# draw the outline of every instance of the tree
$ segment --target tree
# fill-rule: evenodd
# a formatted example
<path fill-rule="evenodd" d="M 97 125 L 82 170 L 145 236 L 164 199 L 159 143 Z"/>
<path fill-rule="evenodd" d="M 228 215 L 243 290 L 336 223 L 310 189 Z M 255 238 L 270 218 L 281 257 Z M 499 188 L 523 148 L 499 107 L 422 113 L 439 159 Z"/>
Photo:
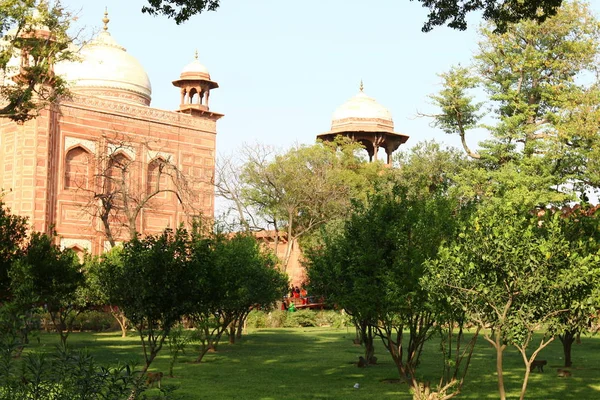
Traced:
<path fill-rule="evenodd" d="M 535 191 L 547 191 L 551 188 L 565 190 L 565 184 L 572 185 L 574 190 L 582 192 L 588 187 L 599 187 L 598 174 L 590 165 L 596 165 L 600 144 L 597 133 L 600 111 L 597 106 L 600 95 L 596 61 L 600 53 L 600 25 L 587 5 L 575 1 L 564 4 L 557 14 L 540 24 L 528 20 L 509 26 L 504 34 L 494 34 L 490 26 L 481 29 L 482 39 L 472 65 L 467 67 L 456 67 L 441 75 L 444 88 L 431 99 L 440 109 L 440 113 L 433 116 L 435 124 L 447 133 L 460 135 L 465 152 L 470 156 L 479 160 L 479 170 L 471 178 L 470 186 L 475 186 L 485 181 L 497 181 L 496 174 L 504 175 L 519 172 L 511 178 L 518 179 L 527 175 L 522 186 L 528 185 Z M 467 145 L 469 130 L 477 127 L 486 129 L 493 138 L 482 143 L 478 153 Z M 488 96 L 485 102 L 475 103 L 472 90 L 485 90 Z M 493 123 L 483 123 L 483 107 L 490 109 Z"/>
<path fill-rule="evenodd" d="M 126 337 L 130 324 L 127 318 L 123 312 L 118 306 L 111 304 L 107 289 L 104 285 L 106 281 L 110 281 L 112 278 L 107 278 L 106 274 L 109 274 L 122 268 L 121 262 L 121 247 L 117 246 L 106 252 L 101 256 L 87 258 L 84 265 L 86 284 L 86 294 L 88 302 L 95 307 L 100 307 L 108 311 L 118 323 L 121 330 L 121 337 Z M 114 268 L 108 267 L 113 265 Z"/>
<path fill-rule="evenodd" d="M 544 22 L 547 18 L 556 14 L 557 10 L 562 5 L 562 0 L 494 0 L 482 2 L 464 2 L 457 0 L 419 0 L 423 6 L 430 9 L 429 19 L 424 25 L 422 29 L 425 33 L 431 30 L 436 26 L 440 26 L 448 22 L 448 26 L 455 29 L 463 30 L 467 29 L 466 17 L 468 13 L 479 10 L 483 11 L 483 18 L 494 23 L 498 32 L 503 32 L 508 28 L 509 24 L 518 22 L 522 20 L 532 20 L 538 23 Z"/>
<path fill-rule="evenodd" d="M 482 10 L 484 19 L 494 21 L 499 31 L 506 29 L 507 24 L 517 22 L 522 19 L 530 19 L 542 23 L 547 17 L 555 14 L 557 9 L 561 4 L 563 0 L 527 0 L 523 1 L 509 0 L 492 0 L 484 2 L 472 2 L 466 3 L 455 0 L 418 0 L 423 6 L 430 9 L 428 20 L 421 29 L 425 32 L 431 31 L 433 27 L 443 25 L 448 22 L 448 26 L 455 29 L 465 30 L 467 28 L 466 15 L 470 12 Z M 164 15 L 175 20 L 177 24 L 187 21 L 191 16 L 207 11 L 215 11 L 220 5 L 220 0 L 148 0 L 149 6 L 143 6 L 142 11 L 154 15 Z"/>
<path fill-rule="evenodd" d="M 322 225 L 332 220 L 345 217 L 350 209 L 350 199 L 355 198 L 365 198 L 368 192 L 372 190 L 375 183 L 384 174 L 382 165 L 377 163 L 368 164 L 355 156 L 355 151 L 361 145 L 345 140 L 334 143 L 320 143 L 310 146 L 296 146 L 284 153 L 270 157 L 262 151 L 251 152 L 241 171 L 242 187 L 240 191 L 244 205 L 255 213 L 254 220 L 262 219 L 267 227 L 272 228 L 275 232 L 275 250 L 277 254 L 280 234 L 287 238 L 286 250 L 282 261 L 283 271 L 287 266 L 292 250 L 299 240 L 305 239 L 316 231 Z"/>
<path fill-rule="evenodd" d="M 86 166 L 91 172 L 74 170 L 69 177 L 69 184 L 83 200 L 82 212 L 100 220 L 102 232 L 111 248 L 115 246 L 119 240 L 126 239 L 133 240 L 140 232 L 140 217 L 143 210 L 158 209 L 166 202 L 165 196 L 174 196 L 179 204 L 191 215 L 197 214 L 195 197 L 198 193 L 197 184 L 189 177 L 183 174 L 171 159 L 164 157 L 156 157 L 146 162 L 145 155 L 159 154 L 157 143 L 144 142 L 138 143 L 123 134 L 117 134 L 112 137 L 105 137 L 97 142 L 102 150 L 97 154 L 88 154 L 86 158 Z"/>
<path fill-rule="evenodd" d="M 415 371 L 425 342 L 432 336 L 435 320 L 427 294 L 420 286 L 419 278 L 424 274 L 423 262 L 430 258 L 435 258 L 440 244 L 445 240 L 451 239 L 455 226 L 455 204 L 452 199 L 439 193 L 432 193 L 429 198 L 409 197 L 406 189 L 399 186 L 390 194 L 379 194 L 370 199 L 366 207 L 356 206 L 340 235 L 326 240 L 324 246 L 307 253 L 307 267 L 311 290 L 326 296 L 328 300 L 343 308 L 350 314 L 366 321 L 381 339 L 389 352 L 402 378 L 407 380 L 413 387 L 417 387 Z"/>
<path fill-rule="evenodd" d="M 274 257 L 262 249 L 254 237 L 247 234 L 234 234 L 226 235 L 218 234 L 194 236 L 192 244 L 192 264 L 197 273 L 196 289 L 194 298 L 194 307 L 189 316 L 196 329 L 196 338 L 200 343 L 200 350 L 196 361 L 200 362 L 208 350 L 216 348 L 222 336 L 229 329 L 229 340 L 233 343 L 251 309 L 255 307 L 271 307 L 276 300 L 281 298 L 287 289 L 287 276 L 275 268 L 276 264 Z"/>
<path fill-rule="evenodd" d="M 594 268 L 594 264 L 589 264 L 588 268 L 592 274 L 583 276 L 576 273 L 570 279 L 570 289 L 561 293 L 561 297 L 554 299 L 560 304 L 560 308 L 569 310 L 558 315 L 561 326 L 565 329 L 561 332 L 556 332 L 563 346 L 564 362 L 565 367 L 572 367 L 572 345 L 580 334 L 590 326 L 597 310 L 600 292 L 600 287 L 597 276 L 600 274 L 600 270 Z M 559 211 L 552 211 L 560 214 L 559 224 L 564 235 L 569 244 L 569 252 L 581 256 L 596 255 L 600 254 L 600 231 L 598 215 L 599 208 L 585 204 L 577 207 L 565 207 Z"/>
<path fill-rule="evenodd" d="M 73 41 L 67 33 L 73 16 L 61 6 L 60 1 L 54 2 L 51 7 L 46 1 L 30 0 L 0 0 L 0 77 L 0 117 L 6 117 L 21 123 L 36 116 L 41 109 L 56 101 L 60 97 L 67 94 L 66 83 L 61 77 L 54 75 L 53 69 L 54 63 L 74 58 L 74 52 L 68 47 Z"/>
<path fill-rule="evenodd" d="M 491 200 L 480 205 L 467 224 L 463 226 L 457 240 L 443 245 L 438 258 L 429 262 L 430 270 L 429 279 L 437 284 L 430 287 L 457 307 L 466 311 L 467 318 L 482 329 L 487 328 L 483 336 L 496 350 L 496 366 L 500 399 L 506 399 L 503 370 L 503 353 L 507 345 L 515 345 L 522 357 L 525 369 L 520 398 L 525 396 L 531 365 L 537 356 L 554 338 L 554 334 L 566 328 L 560 318 L 561 314 L 570 312 L 571 306 L 565 306 L 564 297 L 573 292 L 589 291 L 589 283 L 594 282 L 600 263 L 600 256 L 575 250 L 562 228 L 560 214 L 526 208 L 505 198 Z M 548 334 L 544 336 L 534 349 L 529 353 L 534 331 L 548 326 Z"/>
<path fill-rule="evenodd" d="M 23 256 L 14 262 L 9 273 L 14 301 L 27 306 L 27 308 L 42 307 L 49 313 L 54 328 L 60 335 L 61 341 L 64 346 L 72 329 L 74 320 L 85 307 L 78 296 L 78 292 L 84 283 L 84 279 L 79 260 L 71 249 L 60 250 L 53 242 L 52 237 L 34 231 L 25 249 Z"/>
<path fill-rule="evenodd" d="M 179 229 L 175 231 L 167 230 L 159 236 L 149 236 L 143 239 L 136 238 L 126 243 L 120 255 L 120 263 L 113 263 L 109 258 L 105 258 L 106 270 L 103 283 L 108 293 L 110 303 L 119 307 L 137 330 L 141 340 L 144 354 L 145 365 L 142 372 L 145 373 L 160 351 L 171 329 L 190 309 L 190 300 L 195 289 L 195 275 L 189 264 L 188 234 L 185 230 Z"/>
<path fill-rule="evenodd" d="M 3 303 L 11 299 L 9 271 L 12 264 L 15 260 L 22 256 L 25 243 L 27 236 L 27 226 L 25 218 L 10 214 L 10 210 L 5 206 L 0 197 L 0 303 Z"/>

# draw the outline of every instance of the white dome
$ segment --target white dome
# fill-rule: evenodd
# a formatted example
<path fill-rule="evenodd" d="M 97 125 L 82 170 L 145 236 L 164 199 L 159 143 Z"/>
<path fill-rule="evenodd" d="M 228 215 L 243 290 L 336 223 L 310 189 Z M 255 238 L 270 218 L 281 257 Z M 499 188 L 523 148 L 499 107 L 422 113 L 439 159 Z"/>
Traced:
<path fill-rule="evenodd" d="M 199 62 L 198 57 L 198 53 L 196 50 L 195 56 L 193 61 L 185 66 L 182 70 L 180 75 L 180 79 L 187 79 L 192 80 L 196 79 L 201 80 L 210 80 L 210 75 L 208 69 L 203 64 Z"/>
<path fill-rule="evenodd" d="M 79 55 L 81 60 L 60 63 L 56 65 L 55 70 L 57 74 L 61 76 L 72 84 L 71 91 L 90 93 L 102 97 L 117 98 L 121 100 L 149 105 L 151 98 L 151 84 L 147 74 L 139 62 L 112 38 L 106 29 L 100 33 L 95 39 L 82 47 Z"/>
<path fill-rule="evenodd" d="M 208 69 L 196 59 L 184 67 L 181 73 L 183 76 L 183 74 L 194 73 L 203 73 L 208 75 L 209 73 Z"/>
<path fill-rule="evenodd" d="M 358 94 L 353 97 L 336 109 L 332 117 L 332 125 L 334 125 L 337 121 L 349 119 L 370 119 L 368 120 L 379 119 L 392 122 L 392 117 L 389 111 L 374 99 L 368 96 L 361 90 Z"/>

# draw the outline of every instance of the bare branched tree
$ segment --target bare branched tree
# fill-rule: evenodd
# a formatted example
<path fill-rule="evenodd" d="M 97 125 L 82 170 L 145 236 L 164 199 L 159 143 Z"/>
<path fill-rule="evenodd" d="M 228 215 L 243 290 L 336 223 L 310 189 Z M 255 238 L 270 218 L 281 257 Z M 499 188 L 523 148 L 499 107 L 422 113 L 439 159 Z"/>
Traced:
<path fill-rule="evenodd" d="M 170 201 L 168 195 L 175 196 L 178 202 L 188 215 L 197 215 L 198 182 L 185 175 L 170 157 L 157 150 L 159 142 L 137 142 L 125 134 L 119 133 L 112 136 L 104 135 L 98 143 L 99 152 L 88 157 L 88 173 L 79 174 L 75 171 L 66 170 L 66 180 L 72 179 L 72 183 L 68 181 L 67 185 L 75 185 L 79 194 L 85 196 L 86 200 L 81 210 L 101 222 L 101 230 L 107 242 L 113 247 L 122 239 L 132 239 L 140 233 L 140 216 L 143 210 L 158 210 Z"/>

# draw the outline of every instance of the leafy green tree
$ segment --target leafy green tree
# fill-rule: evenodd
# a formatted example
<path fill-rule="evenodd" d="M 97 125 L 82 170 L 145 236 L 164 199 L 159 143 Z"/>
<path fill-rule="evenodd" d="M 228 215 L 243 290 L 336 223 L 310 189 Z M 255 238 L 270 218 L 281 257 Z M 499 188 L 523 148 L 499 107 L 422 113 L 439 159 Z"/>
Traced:
<path fill-rule="evenodd" d="M 103 284 L 108 293 L 109 303 L 120 308 L 138 332 L 142 343 L 145 363 L 142 373 L 145 373 L 162 348 L 172 328 L 190 310 L 190 299 L 195 289 L 195 271 L 190 267 L 189 256 L 189 241 L 187 232 L 181 228 L 174 232 L 169 230 L 158 236 L 149 236 L 143 239 L 135 239 L 125 244 L 117 263 L 108 258 L 102 261 L 106 263 Z"/>
<path fill-rule="evenodd" d="M 599 281 L 600 271 L 597 267 L 597 263 L 589 263 L 587 274 L 582 276 L 576 269 L 569 278 L 570 284 L 569 289 L 560 293 L 560 297 L 555 298 L 560 308 L 566 310 L 558 315 L 563 331 L 558 331 L 558 336 L 563 346 L 564 362 L 565 367 L 572 367 L 572 345 L 578 336 L 591 325 L 593 319 L 600 301 L 600 288 Z M 560 212 L 561 217 L 558 222 L 569 245 L 568 253 L 581 256 L 596 255 L 600 254 L 600 232 L 598 208 L 587 204 L 576 207 L 564 207 Z"/>
<path fill-rule="evenodd" d="M 241 282 L 242 286 L 238 292 L 238 305 L 233 321 L 229 326 L 229 342 L 234 343 L 236 338 L 240 338 L 247 317 L 252 309 L 272 308 L 276 301 L 281 299 L 287 291 L 288 285 L 288 276 L 277 269 L 277 259 L 273 254 L 261 248 L 261 246 L 253 236 L 237 234 L 229 240 L 229 251 L 224 251 L 223 262 L 233 263 L 232 268 L 237 270 L 237 273 L 246 278 Z"/>
<path fill-rule="evenodd" d="M 325 239 L 324 246 L 307 252 L 307 268 L 311 291 L 325 295 L 328 300 L 342 307 L 350 314 L 368 322 L 382 340 L 397 367 L 399 374 L 413 386 L 417 386 L 414 372 L 419 360 L 424 344 L 432 334 L 435 320 L 427 294 L 420 286 L 419 278 L 424 274 L 423 262 L 436 256 L 439 245 L 445 240 L 451 239 L 455 228 L 455 203 L 451 198 L 435 193 L 426 198 L 409 197 L 405 188 L 399 187 L 390 194 L 382 194 L 372 198 L 367 206 L 357 206 L 340 235 Z"/>
<path fill-rule="evenodd" d="M 235 343 L 236 328 L 243 326 L 244 320 L 253 307 L 270 307 L 277 299 L 281 298 L 287 289 L 287 276 L 275 268 L 275 261 L 272 255 L 263 251 L 254 237 L 246 234 L 225 235 L 220 233 L 209 236 L 196 236 L 192 245 L 192 264 L 199 278 L 197 283 L 194 309 L 190 316 L 196 328 L 196 338 L 200 343 L 199 355 L 196 361 L 200 362 L 208 350 L 215 349 L 223 335 L 230 329 L 230 341 Z"/>
<path fill-rule="evenodd" d="M 335 143 L 320 143 L 310 146 L 296 146 L 282 154 L 276 154 L 272 157 L 261 151 L 251 153 L 240 174 L 243 185 L 241 192 L 241 201 L 255 213 L 255 220 L 261 218 L 268 227 L 274 229 L 276 241 L 275 246 L 277 252 L 279 234 L 285 236 L 287 240 L 285 255 L 282 260 L 283 270 L 287 267 L 292 250 L 299 240 L 308 238 L 321 226 L 330 221 L 346 217 L 350 209 L 350 199 L 355 198 L 365 199 L 382 173 L 383 165 L 376 163 L 366 163 L 354 154 L 360 145 L 343 140 Z"/>
<path fill-rule="evenodd" d="M 121 330 L 121 336 L 125 338 L 130 325 L 129 321 L 121 309 L 117 306 L 111 304 L 107 288 L 105 287 L 105 283 L 113 280 L 105 275 L 116 271 L 120 271 L 120 267 L 110 267 L 121 265 L 121 247 L 117 246 L 106 252 L 99 257 L 88 257 L 85 261 L 84 265 L 86 284 L 86 291 L 85 295 L 90 305 L 108 310 L 119 325 Z"/>
<path fill-rule="evenodd" d="M 574 1 L 564 4 L 556 15 L 539 24 L 528 20 L 508 26 L 505 33 L 496 34 L 490 26 L 481 29 L 482 39 L 471 66 L 454 68 L 441 75 L 443 89 L 431 98 L 441 112 L 433 117 L 436 125 L 449 134 L 458 134 L 461 138 L 465 152 L 478 160 L 478 169 L 473 172 L 465 185 L 479 190 L 478 196 L 487 196 L 489 190 L 496 194 L 502 187 L 491 188 L 484 183 L 500 181 L 523 187 L 528 186 L 537 196 L 568 183 L 580 192 L 590 186 L 598 187 L 597 172 L 589 165 L 596 165 L 600 145 L 597 129 L 600 113 L 597 107 L 600 91 L 597 75 L 597 60 L 600 53 L 600 24 L 585 3 Z M 492 138 L 482 143 L 478 153 L 467 145 L 469 132 L 472 128 L 482 128 L 488 131 Z M 488 95 L 478 104 L 473 96 L 484 91 Z M 487 118 L 483 119 L 485 109 L 489 110 Z M 557 197 L 551 201 L 562 201 Z"/>
<path fill-rule="evenodd" d="M 44 234 L 34 232 L 25 248 L 24 255 L 13 263 L 9 273 L 11 281 L 11 289 L 16 303 L 24 305 L 28 308 L 42 307 L 49 313 L 54 328 L 60 335 L 61 341 L 64 346 L 73 327 L 73 323 L 78 314 L 87 306 L 81 303 L 78 292 L 84 283 L 84 279 L 79 260 L 74 252 L 70 249 L 60 250 L 53 242 L 52 238 Z"/>
<path fill-rule="evenodd" d="M 67 93 L 66 82 L 53 72 L 53 65 L 60 61 L 74 58 L 74 53 L 69 47 L 72 41 L 67 32 L 73 16 L 62 7 L 59 1 L 53 2 L 51 6 L 46 1 L 30 0 L 0 0 L 0 96 L 3 100 L 0 109 L 0 117 L 6 117 L 20 123 L 36 116 L 40 110 Z"/>
<path fill-rule="evenodd" d="M 10 286 L 9 271 L 12 263 L 22 255 L 27 235 L 27 224 L 25 218 L 10 214 L 10 210 L 5 206 L 0 197 L 0 303 L 3 303 L 12 298 L 10 291 Z"/>
<path fill-rule="evenodd" d="M 565 306 L 564 297 L 570 293 L 590 290 L 589 283 L 594 281 L 600 261 L 598 254 L 575 251 L 561 226 L 562 222 L 559 213 L 537 212 L 505 199 L 497 199 L 480 205 L 468 223 L 464 225 L 456 241 L 441 246 L 439 257 L 429 262 L 430 270 L 429 277 L 434 284 L 430 289 L 445 297 L 458 308 L 465 310 L 467 318 L 481 328 L 487 328 L 483 336 L 495 349 L 499 393 L 502 400 L 506 398 L 503 369 L 503 355 L 507 345 L 514 345 L 522 356 L 525 368 L 520 398 L 525 396 L 531 365 L 537 356 L 554 338 L 554 334 L 566 328 L 559 316 L 570 311 Z M 530 354 L 534 331 L 547 326 L 549 330 Z"/>

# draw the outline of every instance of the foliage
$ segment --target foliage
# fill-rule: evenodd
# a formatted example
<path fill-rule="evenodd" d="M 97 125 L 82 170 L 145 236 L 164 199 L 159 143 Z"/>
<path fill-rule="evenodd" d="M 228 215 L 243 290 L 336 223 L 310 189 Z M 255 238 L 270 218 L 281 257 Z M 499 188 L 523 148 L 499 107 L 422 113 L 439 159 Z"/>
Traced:
<path fill-rule="evenodd" d="M 539 204 L 564 201 L 565 196 L 556 193 L 556 188 L 567 191 L 566 184 L 574 185 L 574 189 L 581 192 L 590 187 L 598 187 L 597 172 L 590 165 L 596 165 L 600 144 L 597 134 L 600 111 L 597 106 L 600 95 L 597 72 L 597 60 L 600 55 L 600 25 L 586 4 L 575 1 L 564 4 L 557 14 L 540 24 L 530 21 L 524 21 L 508 27 L 505 33 L 495 34 L 489 26 L 481 30 L 482 39 L 471 66 L 454 68 L 442 75 L 443 90 L 430 98 L 440 109 L 440 113 L 433 116 L 435 124 L 450 134 L 460 134 L 466 154 L 478 159 L 477 168 L 465 177 L 464 190 L 480 197 L 503 196 L 507 186 L 528 188 Z M 484 128 L 493 138 L 482 143 L 480 152 L 472 151 L 467 144 L 466 138 L 472 128 Z M 474 103 L 475 94 L 479 95 L 484 91 L 488 95 L 484 102 Z M 483 109 L 489 110 L 488 116 L 483 120 Z"/>
<path fill-rule="evenodd" d="M 595 263 L 591 263 L 587 265 L 586 275 L 580 275 L 576 270 L 574 275 L 567 277 L 569 284 L 568 290 L 563 291 L 554 299 L 557 303 L 558 308 L 568 310 L 559 314 L 558 318 L 563 331 L 555 331 L 563 345 L 564 359 L 564 367 L 572 367 L 572 357 L 571 353 L 572 345 L 580 334 L 588 330 L 596 316 L 597 307 L 600 302 L 600 287 L 599 283 L 600 270 Z M 568 243 L 567 255 L 572 254 L 577 254 L 581 257 L 600 254 L 600 222 L 598 212 L 598 207 L 593 207 L 588 204 L 575 207 L 565 207 L 559 212 L 561 217 L 558 221 L 562 233 Z"/>
<path fill-rule="evenodd" d="M 483 2 L 461 2 L 457 0 L 418 0 L 431 10 L 428 16 L 429 20 L 425 24 L 422 30 L 426 32 L 430 31 L 433 27 L 442 25 L 448 22 L 448 26 L 455 29 L 464 30 L 467 28 L 466 16 L 470 12 L 478 10 L 482 10 L 484 20 L 493 21 L 498 32 L 504 32 L 511 23 L 518 22 L 523 19 L 533 20 L 537 23 L 543 22 L 550 16 L 555 15 L 563 0 L 524 0 L 520 1 L 512 0 L 494 0 Z"/>
<path fill-rule="evenodd" d="M 74 352 L 64 348 L 58 348 L 52 358 L 43 353 L 28 353 L 19 366 L 14 358 L 3 358 L 0 376 L 0 399 L 4 400 L 23 399 L 81 399 L 114 400 L 127 398 L 135 387 L 140 394 L 145 388 L 139 386 L 138 373 L 128 364 L 108 368 L 98 365 L 94 358 L 84 351 Z M 2 355 L 11 350 L 2 347 Z"/>
<path fill-rule="evenodd" d="M 66 83 L 61 77 L 54 75 L 53 65 L 60 61 L 74 58 L 74 53 L 69 46 L 73 40 L 66 34 L 73 16 L 63 8 L 59 1 L 53 2 L 50 7 L 46 1 L 28 0 L 0 0 L 0 7 L 0 77 L 0 97 L 3 101 L 0 107 L 0 117 L 7 117 L 15 121 L 22 122 L 36 116 L 43 107 L 55 101 L 61 96 L 68 94 Z"/>
<path fill-rule="evenodd" d="M 420 288 L 419 279 L 423 273 L 423 261 L 436 256 L 438 247 L 442 241 L 452 239 L 456 218 L 453 214 L 456 205 L 450 198 L 433 193 L 429 198 L 409 197 L 405 188 L 398 187 L 390 194 L 384 194 L 372 198 L 366 207 L 357 205 L 351 218 L 347 221 L 341 234 L 324 238 L 324 246 L 308 250 L 306 256 L 310 291 L 325 296 L 329 302 L 336 304 L 354 317 L 362 331 L 364 324 L 373 328 L 380 337 L 392 357 L 402 378 L 408 377 L 412 384 L 417 384 L 412 379 L 425 341 L 430 337 L 435 319 L 425 291 Z"/>
<path fill-rule="evenodd" d="M 169 368 L 168 377 L 174 377 L 173 372 L 174 366 L 178 359 L 181 354 L 185 354 L 185 348 L 187 344 L 191 342 L 192 336 L 189 331 L 185 330 L 182 324 L 179 324 L 172 328 L 169 334 L 167 343 L 168 343 L 169 350 L 171 357 Z"/>
<path fill-rule="evenodd" d="M 503 377 L 503 353 L 507 345 L 513 345 L 519 350 L 526 368 L 521 391 L 521 399 L 525 393 L 529 376 L 529 367 L 539 352 L 553 340 L 553 333 L 565 328 L 559 315 L 569 312 L 570 306 L 561 300 L 570 293 L 591 290 L 590 284 L 596 281 L 600 265 L 600 256 L 580 249 L 571 243 L 563 230 L 563 221 L 559 213 L 536 212 L 522 208 L 521 204 L 506 200 L 481 204 L 468 223 L 464 225 L 457 240 L 441 247 L 439 259 L 430 261 L 429 291 L 446 298 L 447 302 L 464 311 L 468 319 L 481 328 L 488 328 L 483 337 L 496 349 L 498 387 L 501 398 L 506 398 Z M 534 331 L 546 325 L 549 330 L 549 336 L 543 338 L 531 354 L 528 353 Z"/>
<path fill-rule="evenodd" d="M 222 335 L 229 329 L 229 338 L 232 343 L 241 332 L 245 319 L 252 308 L 269 308 L 286 292 L 288 283 L 287 276 L 276 269 L 274 256 L 262 250 L 254 237 L 246 234 L 225 235 L 215 234 L 208 237 L 194 235 L 191 247 L 191 260 L 192 268 L 197 271 L 198 280 L 196 285 L 193 309 L 190 316 L 196 328 L 196 340 L 200 342 L 198 363 L 209 349 L 216 347 Z"/>
<path fill-rule="evenodd" d="M 159 236 L 149 236 L 143 239 L 135 239 L 125 244 L 123 250 L 119 254 L 120 262 L 112 262 L 110 258 L 105 258 L 104 286 L 108 294 L 110 304 L 118 306 L 133 325 L 139 334 L 144 352 L 145 366 L 143 370 L 145 372 L 161 349 L 171 329 L 190 309 L 190 300 L 195 290 L 195 275 L 188 262 L 188 235 L 182 228 L 174 232 L 167 230 Z"/>
<path fill-rule="evenodd" d="M 49 236 L 34 232 L 25 248 L 24 255 L 13 263 L 9 276 L 11 280 L 11 290 L 13 294 L 15 303 L 23 305 L 24 309 L 30 309 L 36 307 L 43 307 L 50 315 L 54 328 L 60 335 L 63 346 L 72 329 L 75 318 L 86 306 L 78 296 L 78 291 L 84 283 L 84 279 L 77 256 L 70 249 L 60 250 L 53 242 Z"/>
<path fill-rule="evenodd" d="M 493 0 L 484 2 L 464 3 L 457 0 L 418 0 L 423 6 L 430 9 L 428 20 L 422 29 L 426 33 L 434 27 L 447 24 L 451 28 L 463 30 L 467 29 L 466 16 L 469 12 L 483 10 L 483 19 L 494 21 L 499 31 L 505 31 L 507 24 L 516 22 L 522 19 L 529 19 L 542 22 L 549 16 L 554 15 L 563 0 L 526 0 L 522 1 L 510 0 Z M 220 0 L 148 0 L 149 5 L 142 8 L 143 12 L 153 15 L 164 15 L 175 20 L 178 25 L 186 21 L 192 16 L 207 11 L 215 11 L 220 5 Z"/>
<path fill-rule="evenodd" d="M 25 218 L 10 214 L 9 210 L 0 199 L 0 302 L 3 302 L 11 298 L 10 287 L 9 271 L 13 261 L 21 256 L 27 235 L 27 227 Z"/>
<path fill-rule="evenodd" d="M 278 254 L 280 235 L 287 241 L 282 263 L 285 272 L 293 248 L 299 240 L 305 240 L 317 231 L 319 227 L 348 215 L 351 198 L 366 199 L 367 194 L 373 191 L 373 186 L 383 172 L 383 166 L 378 163 L 366 163 L 354 154 L 361 146 L 344 139 L 334 143 L 319 143 L 309 146 L 296 146 L 281 154 L 272 154 L 264 149 L 246 149 L 247 158 L 239 173 L 241 187 L 236 190 L 236 207 L 240 212 L 240 218 L 248 229 L 274 229 L 275 250 Z M 219 195 L 232 197 L 232 187 L 225 192 L 223 184 L 217 184 Z M 248 221 L 254 221 L 252 227 Z M 217 180 L 222 183 L 223 178 Z"/>
<path fill-rule="evenodd" d="M 122 247 L 118 246 L 110 249 L 110 251 L 106 252 L 100 257 L 87 257 L 84 263 L 85 276 L 86 282 L 84 295 L 91 306 L 104 309 L 108 311 L 119 325 L 123 337 L 125 337 L 130 326 L 129 320 L 127 318 L 119 307 L 111 303 L 107 286 L 111 279 L 111 274 L 122 267 L 122 262 L 121 255 Z"/>
<path fill-rule="evenodd" d="M 73 323 L 74 330 L 85 331 L 99 332 L 118 329 L 118 326 L 115 320 L 111 314 L 107 312 L 95 310 L 88 310 L 79 314 Z"/>

